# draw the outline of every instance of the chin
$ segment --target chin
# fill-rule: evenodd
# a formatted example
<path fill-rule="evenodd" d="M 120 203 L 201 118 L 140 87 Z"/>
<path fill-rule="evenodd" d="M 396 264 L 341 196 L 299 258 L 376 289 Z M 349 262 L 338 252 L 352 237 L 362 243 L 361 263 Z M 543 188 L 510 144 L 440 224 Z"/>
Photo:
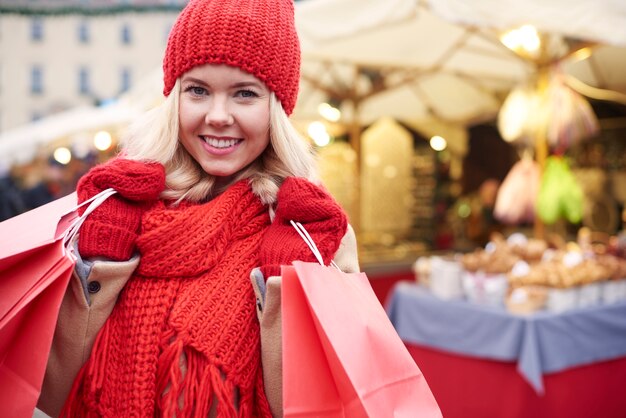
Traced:
<path fill-rule="evenodd" d="M 232 170 L 226 169 L 217 169 L 213 167 L 202 166 L 203 171 L 207 174 L 211 176 L 218 177 L 226 177 L 231 176 L 237 172 Z"/>
<path fill-rule="evenodd" d="M 220 179 L 226 179 L 234 177 L 239 171 L 229 170 L 217 170 L 213 169 L 211 170 L 207 170 L 205 169 L 204 171 L 211 176 L 212 176 L 219 180 Z"/>

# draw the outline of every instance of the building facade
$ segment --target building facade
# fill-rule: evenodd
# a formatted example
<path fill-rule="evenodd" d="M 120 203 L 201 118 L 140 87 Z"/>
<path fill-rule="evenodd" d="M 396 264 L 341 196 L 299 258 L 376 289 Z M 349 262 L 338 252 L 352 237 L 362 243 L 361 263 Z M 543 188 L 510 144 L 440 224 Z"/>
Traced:
<path fill-rule="evenodd" d="M 0 6 L 0 132 L 29 123 L 45 116 L 77 106 L 99 104 L 112 100 L 160 66 L 168 35 L 176 16 L 187 0 L 166 1 L 82 0 L 32 0 L 27 2 L 15 0 L 4 0 Z"/>

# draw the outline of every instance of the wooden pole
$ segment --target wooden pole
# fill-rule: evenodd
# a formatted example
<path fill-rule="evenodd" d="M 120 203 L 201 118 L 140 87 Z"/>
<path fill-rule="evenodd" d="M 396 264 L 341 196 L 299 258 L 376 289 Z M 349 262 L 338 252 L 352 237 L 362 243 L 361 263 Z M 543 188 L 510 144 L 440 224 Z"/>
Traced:
<path fill-rule="evenodd" d="M 540 179 L 543 175 L 548 155 L 547 126 L 547 119 L 538 125 L 535 136 L 535 159 L 539 167 L 540 175 Z M 549 82 L 549 68 L 546 66 L 540 66 L 537 71 L 537 91 L 542 103 L 546 98 Z M 545 226 L 539 216 L 536 212 L 533 231 L 535 238 L 540 239 L 545 239 Z"/>
<path fill-rule="evenodd" d="M 352 100 L 353 112 L 350 128 L 350 144 L 355 153 L 356 159 L 356 188 L 354 198 L 353 212 L 350 221 L 357 235 L 361 232 L 361 197 L 362 179 L 361 174 L 362 170 L 361 139 L 361 129 L 359 115 L 359 106 L 360 104 L 358 100 Z"/>

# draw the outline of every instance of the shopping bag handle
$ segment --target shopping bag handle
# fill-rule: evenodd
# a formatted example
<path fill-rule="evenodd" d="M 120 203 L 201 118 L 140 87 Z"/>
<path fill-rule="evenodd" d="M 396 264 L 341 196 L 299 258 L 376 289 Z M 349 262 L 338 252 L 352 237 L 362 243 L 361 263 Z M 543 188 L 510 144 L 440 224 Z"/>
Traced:
<path fill-rule="evenodd" d="M 305 228 L 301 223 L 290 220 L 291 225 L 293 226 L 311 250 L 319 263 L 324 266 L 323 258 L 313 239 Z M 330 265 L 334 267 L 338 270 L 341 271 L 337 264 L 333 261 L 331 261 Z"/>
<path fill-rule="evenodd" d="M 107 198 L 116 193 L 116 191 L 112 188 L 108 188 L 97 194 L 73 208 L 69 213 L 76 211 L 81 207 L 89 204 L 82 215 L 76 218 L 72 223 L 66 232 L 63 241 L 64 245 L 64 249 L 69 250 L 70 246 L 87 216 L 90 214 L 104 202 Z"/>

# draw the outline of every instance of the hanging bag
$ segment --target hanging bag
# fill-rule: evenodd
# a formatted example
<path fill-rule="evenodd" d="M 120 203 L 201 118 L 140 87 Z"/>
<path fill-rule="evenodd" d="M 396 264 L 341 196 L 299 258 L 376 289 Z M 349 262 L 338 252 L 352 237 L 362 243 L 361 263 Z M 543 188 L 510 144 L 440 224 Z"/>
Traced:
<path fill-rule="evenodd" d="M 316 255 L 321 264 L 295 261 L 293 266 L 282 266 L 282 292 L 283 408 L 285 417 L 412 417 L 441 417 L 441 413 L 424 377 L 396 332 L 374 293 L 364 273 L 347 274 L 334 267 L 325 267 L 313 242 L 300 224 L 291 222 Z"/>
<path fill-rule="evenodd" d="M 40 393 L 60 306 L 76 262 L 72 242 L 85 218 L 108 197 L 116 192 L 109 188 L 77 207 L 76 193 L 72 194 L 0 223 L 0 313 L 0 417 L 31 418 Z M 78 216 L 78 207 L 90 204 L 82 215 Z"/>

